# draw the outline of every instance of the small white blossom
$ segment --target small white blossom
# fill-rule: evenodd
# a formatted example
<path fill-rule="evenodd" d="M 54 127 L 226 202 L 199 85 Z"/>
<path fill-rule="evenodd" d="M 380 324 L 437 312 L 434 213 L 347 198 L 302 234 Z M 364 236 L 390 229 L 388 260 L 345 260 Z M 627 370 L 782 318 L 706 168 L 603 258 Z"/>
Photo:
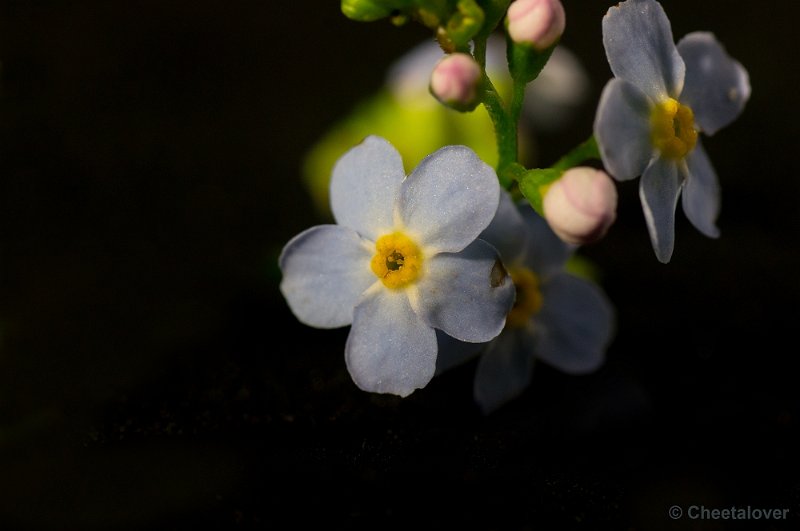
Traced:
<path fill-rule="evenodd" d="M 306 230 L 287 243 L 278 261 L 283 274 L 280 288 L 294 314 L 305 324 L 323 329 L 352 325 L 345 348 L 346 365 L 355 383 L 366 391 L 406 396 L 427 384 L 434 373 L 437 355 L 436 328 L 465 342 L 486 342 L 500 333 L 514 298 L 514 288 L 498 260 L 496 249 L 476 237 L 488 226 L 497 208 L 500 187 L 493 169 L 481 161 L 468 147 L 450 145 L 425 158 L 407 178 L 398 152 L 386 141 L 373 135 L 345 154 L 335 165 L 331 181 L 331 208 L 338 225 L 320 225 Z"/>
<path fill-rule="evenodd" d="M 514 205 L 509 195 L 503 191 L 496 217 L 480 237 L 496 246 L 515 284 L 516 300 L 508 315 L 505 328 L 501 334 L 485 346 L 479 359 L 474 384 L 474 399 L 485 413 L 491 412 L 520 394 L 530 385 L 534 363 L 538 359 L 568 374 L 584 374 L 595 370 L 605 361 L 605 351 L 612 338 L 614 321 L 613 307 L 601 289 L 591 282 L 567 272 L 564 267 L 576 247 L 562 241 L 527 203 Z M 440 354 L 437 369 L 440 373 L 474 356 L 480 349 L 453 340 L 440 333 Z"/>
<path fill-rule="evenodd" d="M 751 93 L 747 71 L 728 55 L 712 34 L 701 32 L 690 33 L 675 46 L 669 21 L 660 4 L 653 0 L 628 0 L 610 9 L 603 20 L 603 41 L 610 66 L 615 78 L 608 83 L 602 93 L 594 125 L 595 134 L 606 169 L 618 180 L 629 180 L 641 175 L 640 196 L 650 236 L 657 258 L 665 263 L 670 260 L 674 246 L 675 209 L 682 192 L 682 208 L 692 224 L 706 236 L 717 237 L 719 233 L 716 223 L 720 205 L 720 190 L 716 174 L 698 138 L 698 131 L 710 135 L 731 122 L 740 114 Z"/>

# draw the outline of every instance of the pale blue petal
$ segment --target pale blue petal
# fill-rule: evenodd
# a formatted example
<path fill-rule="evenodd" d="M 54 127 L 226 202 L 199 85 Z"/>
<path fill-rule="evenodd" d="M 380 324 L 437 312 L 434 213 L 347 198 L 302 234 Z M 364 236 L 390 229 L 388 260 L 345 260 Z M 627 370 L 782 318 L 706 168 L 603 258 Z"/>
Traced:
<path fill-rule="evenodd" d="M 651 104 L 643 92 L 627 82 L 617 79 L 611 79 L 602 92 L 594 123 L 594 132 L 605 168 L 612 176 L 621 181 L 629 180 L 641 175 L 653 156 L 654 149 L 651 141 L 649 119 Z"/>
<path fill-rule="evenodd" d="M 675 162 L 659 158 L 654 160 L 644 173 L 640 182 L 639 194 L 652 245 L 659 261 L 666 264 L 670 261 L 674 246 L 675 211 L 681 190 L 682 180 Z"/>
<path fill-rule="evenodd" d="M 532 338 L 527 330 L 517 328 L 505 330 L 501 335 L 491 342 L 479 360 L 473 387 L 474 399 L 485 414 L 490 413 L 519 395 L 530 385 L 534 360 L 533 343 Z"/>
<path fill-rule="evenodd" d="M 427 248 L 440 252 L 453 252 L 460 251 L 476 238 L 489 224 L 497 211 L 500 187 L 494 170 L 479 159 L 472 150 L 463 146 L 446 146 L 424 159 L 402 184 L 398 204 L 399 224 L 404 226 Z"/>
<path fill-rule="evenodd" d="M 679 100 L 692 108 L 697 123 L 703 132 L 710 135 L 727 125 L 739 116 L 749 98 L 751 90 L 748 73 L 740 63 L 731 58 L 713 34 L 705 32 L 695 32 L 687 35 L 679 42 L 677 48 L 686 65 L 686 75 L 684 88 Z"/>
<path fill-rule="evenodd" d="M 494 248 L 482 240 L 476 240 L 459 253 L 443 253 L 433 256 L 427 261 L 425 271 L 418 283 L 419 312 L 428 324 L 461 341 L 474 342 L 486 342 L 497 336 L 503 328 L 506 316 L 513 304 L 515 291 L 513 283 L 505 271 Z"/>
<path fill-rule="evenodd" d="M 526 251 L 523 260 L 523 264 L 535 272 L 538 276 L 546 277 L 553 273 L 563 269 L 567 261 L 575 251 L 576 246 L 563 241 L 553 232 L 546 220 L 539 215 L 530 205 L 520 204 L 520 211 L 525 221 L 527 230 L 525 236 L 527 240 L 525 247 Z"/>
<path fill-rule="evenodd" d="M 362 143 L 348 151 L 338 160 L 333 169 L 330 186 L 331 209 L 338 224 L 354 229 L 360 234 L 374 241 L 381 235 L 391 231 L 393 227 L 393 210 L 399 189 L 405 176 L 402 159 L 396 149 L 384 139 L 374 136 L 369 136 Z"/>
<path fill-rule="evenodd" d="M 516 262 L 524 252 L 524 245 L 527 240 L 526 236 L 527 228 L 519 208 L 513 201 L 509 193 L 501 189 L 498 209 L 490 225 L 481 233 L 480 238 L 486 241 L 495 247 L 506 265 Z"/>
<path fill-rule="evenodd" d="M 606 349 L 612 337 L 614 322 L 614 312 L 612 306 L 602 291 L 593 283 L 566 273 L 554 276 L 541 287 L 544 304 L 541 311 L 534 318 L 536 356 L 548 364 L 564 372 L 571 374 L 584 374 L 595 370 L 604 362 Z"/>
<path fill-rule="evenodd" d="M 660 101 L 668 97 L 678 97 L 683 87 L 685 66 L 675 46 L 669 20 L 660 4 L 652 0 L 628 0 L 609 9 L 602 22 L 603 34 L 603 42 L 611 69 L 615 76 L 634 85 L 654 101 Z"/>
<path fill-rule="evenodd" d="M 434 375 L 436 363 L 437 347 L 435 331 L 421 320 L 412 309 L 406 292 L 385 289 L 381 285 L 368 291 L 355 308 L 353 324 L 347 340 L 345 350 L 346 363 L 352 379 L 360 389 L 370 392 L 395 394 L 405 398 L 415 390 L 425 387 Z"/>
<path fill-rule="evenodd" d="M 700 232 L 709 237 L 716 238 L 720 235 L 716 222 L 720 209 L 720 188 L 716 173 L 704 149 L 698 142 L 694 149 L 686 159 L 688 174 L 686 178 L 682 195 L 682 205 L 685 214 L 690 221 Z"/>
<path fill-rule="evenodd" d="M 369 267 L 371 255 L 365 241 L 352 229 L 335 225 L 322 225 L 310 228 L 291 239 L 284 248 L 279 258 L 279 263 L 283 276 L 280 289 L 296 317 L 305 324 L 319 328 L 333 328 L 349 325 L 352 321 L 353 309 L 362 293 L 377 280 Z"/>
<path fill-rule="evenodd" d="M 456 367 L 465 363 L 477 356 L 488 343 L 473 343 L 460 341 L 446 334 L 440 330 L 436 330 L 438 353 L 436 363 L 436 375 L 440 374 L 452 368 Z"/>

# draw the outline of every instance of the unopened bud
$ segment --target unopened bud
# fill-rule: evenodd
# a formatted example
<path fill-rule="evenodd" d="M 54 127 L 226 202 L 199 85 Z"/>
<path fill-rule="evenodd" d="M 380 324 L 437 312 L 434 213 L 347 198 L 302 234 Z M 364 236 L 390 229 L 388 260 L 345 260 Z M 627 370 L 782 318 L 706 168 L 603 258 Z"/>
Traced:
<path fill-rule="evenodd" d="M 454 53 L 446 56 L 437 63 L 432 72 L 430 83 L 430 92 L 443 104 L 461 111 L 469 111 L 476 107 L 479 99 L 478 94 L 481 78 L 481 68 L 471 55 L 463 53 Z"/>
<path fill-rule="evenodd" d="M 588 167 L 576 167 L 566 171 L 561 178 L 552 183 L 547 190 L 543 199 L 543 208 L 546 219 L 553 230 L 563 241 L 574 244 L 584 244 L 593 242 L 603 237 L 616 218 L 617 196 L 616 186 L 610 177 L 603 171 Z"/>
<path fill-rule="evenodd" d="M 539 51 L 547 49 L 556 43 L 563 33 L 565 28 L 565 12 L 560 0 L 515 0 L 510 5 L 507 12 L 506 26 L 508 34 L 515 43 L 522 44 L 529 44 Z"/>

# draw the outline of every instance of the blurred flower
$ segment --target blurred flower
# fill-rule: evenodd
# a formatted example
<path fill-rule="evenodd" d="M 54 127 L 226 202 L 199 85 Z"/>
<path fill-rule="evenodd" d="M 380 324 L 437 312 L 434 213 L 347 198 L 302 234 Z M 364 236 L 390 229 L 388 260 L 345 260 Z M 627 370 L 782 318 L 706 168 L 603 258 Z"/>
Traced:
<path fill-rule="evenodd" d="M 605 172 L 589 167 L 576 167 L 568 170 L 557 180 L 548 187 L 543 200 L 544 215 L 550 226 L 559 237 L 566 242 L 574 244 L 587 244 L 602 238 L 616 218 L 617 191 L 613 182 Z"/>
<path fill-rule="evenodd" d="M 331 170 L 336 160 L 353 145 L 372 134 L 386 138 L 399 150 L 406 168 L 413 168 L 427 155 L 446 145 L 468 145 L 484 162 L 496 167 L 497 157 L 493 125 L 487 113 L 482 110 L 464 113 L 443 106 L 431 94 L 429 88 L 431 73 L 444 54 L 434 40 L 422 43 L 397 60 L 388 71 L 385 86 L 375 95 L 359 104 L 346 116 L 321 136 L 308 152 L 303 167 L 303 176 L 318 210 L 325 215 L 329 213 L 328 187 Z M 532 130 L 554 131 L 568 123 L 589 93 L 589 76 L 574 54 L 558 45 L 539 77 L 527 86 L 520 133 L 521 158 L 532 164 L 535 157 Z M 506 61 L 504 38 L 494 34 L 488 41 L 486 70 L 499 92 L 505 97 L 509 96 L 512 84 Z"/>
<path fill-rule="evenodd" d="M 702 234 L 716 238 L 719 234 L 716 222 L 720 206 L 720 191 L 716 174 L 698 138 L 699 130 L 710 135 L 731 122 L 739 115 L 751 93 L 747 71 L 728 55 L 711 33 L 690 33 L 675 46 L 669 21 L 661 5 L 653 0 L 628 0 L 609 10 L 603 21 L 603 40 L 608 60 L 615 77 L 604 88 L 595 119 L 595 134 L 606 169 L 618 180 L 629 180 L 641 175 L 640 196 L 652 244 L 658 259 L 666 264 L 673 253 L 675 212 L 678 200 L 683 190 L 682 206 L 687 218 Z"/>
<path fill-rule="evenodd" d="M 515 0 L 510 5 L 507 12 L 506 27 L 508 34 L 515 43 L 522 44 L 528 44 L 540 51 L 547 49 L 557 42 L 565 30 L 565 12 L 560 0 Z"/>
<path fill-rule="evenodd" d="M 488 226 L 497 208 L 499 186 L 494 171 L 465 146 L 448 146 L 427 157 L 406 179 L 399 153 L 386 141 L 373 135 L 347 153 L 336 163 L 331 182 L 331 205 L 337 225 L 319 225 L 306 230 L 287 243 L 278 261 L 284 276 L 280 288 L 294 314 L 302 323 L 319 328 L 334 328 L 352 324 L 345 349 L 347 367 L 355 383 L 366 391 L 406 396 L 427 384 L 434 374 L 437 352 L 435 327 L 464 342 L 486 342 L 501 332 L 515 293 L 493 247 L 476 237 Z"/>
<path fill-rule="evenodd" d="M 522 393 L 530 383 L 535 358 L 567 373 L 582 374 L 596 370 L 605 360 L 605 351 L 612 338 L 614 315 L 613 308 L 605 295 L 594 283 L 568 272 L 565 267 L 575 248 L 556 236 L 545 221 L 525 202 L 516 207 L 507 193 L 502 192 L 496 217 L 481 236 L 497 248 L 513 280 L 516 290 L 516 300 L 507 318 L 505 330 L 482 350 L 474 382 L 474 398 L 484 412 L 489 413 Z M 459 343 L 440 333 L 440 352 L 436 371 L 440 373 L 467 360 L 478 352 L 477 348 Z"/>

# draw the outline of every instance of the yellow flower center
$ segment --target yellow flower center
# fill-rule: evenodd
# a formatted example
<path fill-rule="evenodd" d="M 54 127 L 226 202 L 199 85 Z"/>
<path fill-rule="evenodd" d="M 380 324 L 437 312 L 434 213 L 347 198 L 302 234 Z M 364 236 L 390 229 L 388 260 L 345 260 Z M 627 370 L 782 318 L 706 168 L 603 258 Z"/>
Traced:
<path fill-rule="evenodd" d="M 376 242 L 376 252 L 370 263 L 371 270 L 383 283 L 388 289 L 401 289 L 416 281 L 421 273 L 423 261 L 422 252 L 415 242 L 400 231 L 381 236 Z"/>
<path fill-rule="evenodd" d="M 695 146 L 698 134 L 695 128 L 693 111 L 688 107 L 671 98 L 667 98 L 652 109 L 650 118 L 652 143 L 660 150 L 661 155 L 669 159 L 680 159 L 686 156 Z"/>
<path fill-rule="evenodd" d="M 506 322 L 506 326 L 510 328 L 517 328 L 526 326 L 529 322 L 531 317 L 540 311 L 543 303 L 543 300 L 538 277 L 532 270 L 522 267 L 510 267 L 509 272 L 516 290 L 516 298 L 514 304 L 507 317 Z"/>

